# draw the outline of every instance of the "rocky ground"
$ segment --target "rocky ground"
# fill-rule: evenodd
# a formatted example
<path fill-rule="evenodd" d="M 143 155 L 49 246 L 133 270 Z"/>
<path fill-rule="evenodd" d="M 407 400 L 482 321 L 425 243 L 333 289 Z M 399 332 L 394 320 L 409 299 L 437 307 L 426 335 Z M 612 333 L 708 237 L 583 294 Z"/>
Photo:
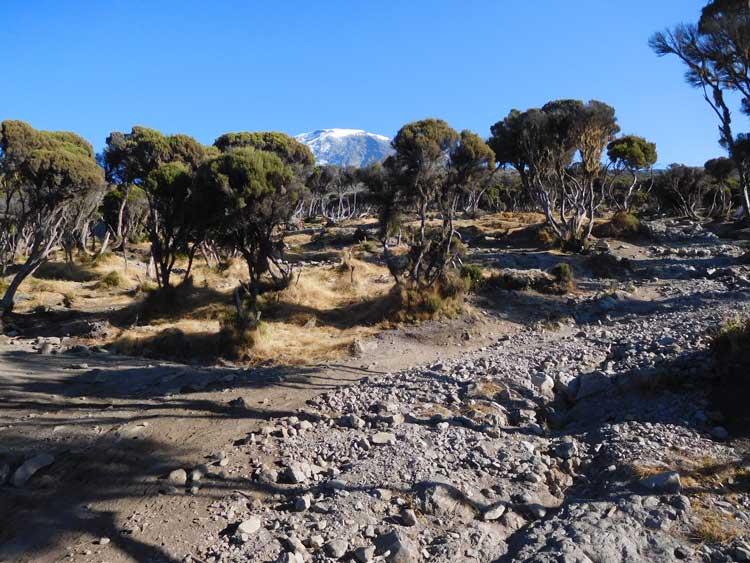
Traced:
<path fill-rule="evenodd" d="M 471 349 L 402 369 L 373 370 L 308 392 L 299 408 L 275 409 L 258 418 L 257 398 L 226 384 L 222 402 L 233 421 L 253 419 L 253 424 L 223 425 L 223 439 L 204 443 L 205 456 L 176 456 L 142 478 L 148 485 L 142 501 L 119 520 L 108 536 L 72 538 L 64 555 L 72 561 L 181 561 L 206 563 L 339 561 L 599 563 L 750 561 L 750 449 L 712 403 L 713 374 L 709 350 L 710 334 L 727 319 L 750 314 L 750 269 L 739 259 L 748 250 L 736 242 L 723 241 L 693 223 L 652 223 L 652 241 L 646 245 L 611 242 L 598 250 L 608 271 L 579 277 L 579 291 L 557 300 L 526 292 L 496 291 L 488 302 L 478 301 L 486 326 L 508 317 L 508 309 L 496 303 L 507 301 L 541 313 L 514 329 L 483 340 L 461 330 L 461 339 L 475 342 Z M 0 473 L 14 491 L 55 482 L 56 457 L 39 448 Z M 545 268 L 560 257 L 505 251 L 478 251 L 474 258 L 520 269 Z M 110 546 L 162 526 L 161 552 L 132 559 L 115 554 Z M 392 352 L 382 343 L 368 354 L 368 363 Z M 573 262 L 576 272 L 592 272 L 596 263 Z M 167 398 L 185 392 L 173 376 Z M 106 385 L 106 372 L 91 376 Z"/>

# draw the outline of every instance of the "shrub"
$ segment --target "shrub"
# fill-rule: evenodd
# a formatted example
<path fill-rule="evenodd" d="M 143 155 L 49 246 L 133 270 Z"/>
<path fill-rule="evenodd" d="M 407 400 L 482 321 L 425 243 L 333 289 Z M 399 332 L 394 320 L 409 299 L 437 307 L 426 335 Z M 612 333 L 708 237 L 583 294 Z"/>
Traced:
<path fill-rule="evenodd" d="M 259 336 L 265 332 L 265 324 L 257 320 L 247 321 L 249 320 L 241 318 L 235 313 L 227 315 L 221 322 L 220 326 L 218 347 L 220 355 L 227 359 L 235 361 L 246 361 L 251 359 L 251 350 L 255 345 Z"/>
<path fill-rule="evenodd" d="M 594 228 L 593 233 L 596 237 L 603 238 L 603 237 L 619 239 L 631 239 L 640 237 L 644 231 L 643 227 L 638 217 L 630 213 L 624 212 L 616 212 L 610 220 Z"/>
<path fill-rule="evenodd" d="M 626 258 L 620 258 L 608 253 L 598 253 L 590 255 L 586 260 L 585 265 L 590 270 L 593 277 L 600 278 L 616 278 L 625 276 L 632 271 L 632 263 Z"/>
<path fill-rule="evenodd" d="M 124 285 L 126 281 L 124 277 L 120 273 L 116 271 L 110 271 L 99 280 L 96 287 L 103 288 L 116 288 L 120 287 Z"/>
<path fill-rule="evenodd" d="M 473 291 L 480 287 L 484 281 L 484 274 L 482 269 L 478 265 L 472 264 L 463 264 L 460 273 L 460 277 L 464 280 L 468 291 Z"/>
<path fill-rule="evenodd" d="M 564 293 L 571 291 L 575 288 L 575 281 L 574 273 L 571 267 L 568 263 L 560 262 L 548 271 L 555 279 L 555 283 L 553 288 L 555 292 Z"/>
<path fill-rule="evenodd" d="M 537 228 L 535 232 L 537 240 L 542 247 L 550 249 L 562 247 L 562 241 L 548 225 L 544 225 L 538 228 Z"/>
<path fill-rule="evenodd" d="M 379 249 L 378 245 L 375 241 L 371 240 L 367 240 L 360 243 L 359 246 L 360 251 L 372 254 L 377 254 Z"/>
<path fill-rule="evenodd" d="M 550 269 L 549 273 L 555 277 L 558 282 L 567 284 L 573 282 L 574 278 L 574 274 L 572 269 L 569 264 L 562 262 L 556 265 Z"/>
<path fill-rule="evenodd" d="M 750 396 L 750 319 L 741 320 L 737 319 L 725 324 L 714 337 L 712 344 L 712 352 L 718 377 L 718 384 L 714 391 L 714 398 L 725 415 L 736 429 L 746 432 L 750 431 L 750 412 L 747 408 L 747 401 Z"/>
<path fill-rule="evenodd" d="M 428 320 L 440 317 L 451 317 L 457 315 L 461 311 L 467 286 L 465 279 L 454 273 L 447 273 L 444 278 L 432 287 L 422 289 L 414 287 L 398 286 L 394 287 L 395 307 L 395 320 L 411 322 Z"/>
<path fill-rule="evenodd" d="M 140 306 L 140 314 L 144 320 L 152 320 L 158 318 L 179 318 L 191 305 L 191 299 L 194 293 L 194 287 L 192 277 L 188 277 L 184 282 L 176 286 L 170 286 L 161 288 L 145 289 L 145 297 Z"/>

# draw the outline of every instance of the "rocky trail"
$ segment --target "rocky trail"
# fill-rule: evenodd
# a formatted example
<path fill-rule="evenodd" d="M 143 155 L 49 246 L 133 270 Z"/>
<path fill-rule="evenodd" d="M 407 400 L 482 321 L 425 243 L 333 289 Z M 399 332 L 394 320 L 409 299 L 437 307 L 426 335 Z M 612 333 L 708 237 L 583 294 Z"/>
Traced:
<path fill-rule="evenodd" d="M 710 332 L 726 320 L 750 313 L 749 270 L 736 259 L 745 251 L 690 226 L 668 225 L 654 234 L 658 246 L 619 245 L 605 252 L 614 255 L 612 275 L 582 279 L 577 295 L 550 303 L 536 295 L 504 291 L 508 306 L 478 301 L 479 313 L 470 319 L 386 333 L 364 347 L 360 357 L 335 366 L 271 369 L 199 368 L 111 357 L 90 349 L 65 348 L 64 342 L 14 340 L 3 346 L 1 365 L 0 466 L 0 494 L 0 561 L 129 561 L 209 563 L 339 561 L 408 563 L 456 561 L 570 563 L 750 561 L 750 448 L 713 403 Z M 499 259 L 521 268 L 538 267 L 539 256 L 507 251 Z M 626 276 L 613 271 L 627 253 L 632 263 Z M 60 348 L 60 355 L 38 354 L 45 346 Z M 487 253 L 477 253 L 478 260 L 497 260 Z M 519 308 L 526 312 L 526 322 L 517 322 Z"/>

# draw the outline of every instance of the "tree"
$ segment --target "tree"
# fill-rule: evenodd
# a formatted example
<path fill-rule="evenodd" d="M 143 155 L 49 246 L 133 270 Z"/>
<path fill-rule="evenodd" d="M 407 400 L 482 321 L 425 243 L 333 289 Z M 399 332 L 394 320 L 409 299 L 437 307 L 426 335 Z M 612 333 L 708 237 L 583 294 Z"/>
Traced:
<path fill-rule="evenodd" d="M 736 186 L 736 180 L 734 177 L 736 170 L 735 163 L 731 158 L 719 157 L 707 161 L 704 165 L 704 169 L 713 186 L 713 195 L 711 207 L 708 215 L 715 215 L 717 208 L 719 216 L 726 219 L 731 212 L 733 205 L 733 190 Z"/>
<path fill-rule="evenodd" d="M 460 136 L 444 121 L 433 118 L 410 123 L 401 128 L 392 142 L 395 153 L 389 164 L 390 171 L 394 178 L 392 196 L 393 200 L 387 206 L 391 209 L 415 208 L 419 219 L 419 228 L 411 244 L 405 271 L 409 283 L 420 289 L 433 286 L 443 275 L 447 264 L 455 257 L 453 218 L 455 204 L 453 186 L 449 181 L 449 170 L 452 154 L 458 145 Z M 427 232 L 428 210 L 433 207 L 439 211 L 442 221 L 441 228 L 431 233 Z M 391 267 L 391 272 L 399 283 L 403 283 L 402 273 Z M 390 217 L 381 217 L 385 222 L 389 223 Z"/>
<path fill-rule="evenodd" d="M 185 277 L 189 275 L 193 257 L 203 238 L 200 230 L 202 214 L 192 203 L 192 176 L 200 164 L 209 156 L 218 152 L 215 148 L 204 146 L 191 137 L 181 134 L 166 136 L 155 130 L 135 125 L 129 134 L 115 132 L 108 137 L 103 158 L 108 179 L 122 186 L 123 195 L 118 213 L 116 232 L 120 241 L 124 243 L 123 228 L 124 212 L 134 186 L 142 190 L 148 202 L 147 230 L 159 286 L 163 288 L 169 288 L 171 274 L 178 254 L 185 251 L 190 258 Z"/>
<path fill-rule="evenodd" d="M 651 48 L 660 56 L 675 55 L 687 66 L 686 79 L 688 84 L 701 90 L 704 98 L 718 118 L 720 143 L 727 151 L 737 167 L 738 179 L 746 214 L 750 221 L 750 152 L 747 148 L 747 135 L 741 134 L 735 135 L 730 101 L 734 95 L 740 96 L 740 112 L 750 116 L 750 4 L 745 0 L 714 0 L 705 5 L 698 24 L 680 24 L 671 29 L 654 34 L 650 40 Z"/>
<path fill-rule="evenodd" d="M 655 177 L 654 189 L 660 204 L 671 210 L 693 219 L 700 219 L 703 213 L 706 196 L 711 189 L 705 172 L 702 168 L 685 166 L 680 164 L 671 164 L 668 169 Z"/>
<path fill-rule="evenodd" d="M 614 169 L 612 179 L 607 183 L 609 199 L 615 206 L 618 211 L 629 212 L 632 198 L 641 184 L 640 180 L 644 172 L 648 172 L 653 186 L 653 175 L 652 168 L 657 159 L 656 145 L 639 136 L 631 135 L 625 135 L 609 143 L 607 147 L 607 155 Z M 622 173 L 628 173 L 632 179 L 631 183 L 619 189 L 617 180 Z"/>
<path fill-rule="evenodd" d="M 27 233 L 26 260 L 18 270 L 0 302 L 0 313 L 12 310 L 17 289 L 24 280 L 46 261 L 65 233 L 80 228 L 82 221 L 98 207 L 104 190 L 103 172 L 96 162 L 93 149 L 89 143 L 74 133 L 39 131 L 20 121 L 4 121 L 0 126 L 0 174 L 3 179 L 2 188 L 5 196 L 0 211 L 4 228 L 16 233 Z"/>
<path fill-rule="evenodd" d="M 522 184 L 530 197 L 541 209 L 549 226 L 560 239 L 576 250 L 583 248 L 591 233 L 596 208 L 598 204 L 597 187 L 601 185 L 606 171 L 601 162 L 603 151 L 619 130 L 613 108 L 601 102 L 591 101 L 586 104 L 577 100 L 559 100 L 548 103 L 540 109 L 531 109 L 525 112 L 512 110 L 506 118 L 492 126 L 489 144 L 494 151 L 500 166 L 510 165 L 518 171 Z"/>
<path fill-rule="evenodd" d="M 180 251 L 188 249 L 189 263 L 185 276 L 189 275 L 195 251 L 202 238 L 197 232 L 202 214 L 192 200 L 193 175 L 189 166 L 181 162 L 168 162 L 150 173 L 144 186 L 149 202 L 149 219 L 147 223 L 147 230 L 158 281 L 160 288 L 169 288 L 171 274 Z"/>
<path fill-rule="evenodd" d="M 261 288 L 261 277 L 267 273 L 279 283 L 288 283 L 291 272 L 283 263 L 283 228 L 290 218 L 297 203 L 304 195 L 304 189 L 295 179 L 295 171 L 275 154 L 265 151 L 246 147 L 233 148 L 204 162 L 198 170 L 196 177 L 196 189 L 201 202 L 200 207 L 209 219 L 211 236 L 240 252 L 248 267 L 249 281 L 244 288 L 251 301 L 251 309 L 255 309 Z"/>
<path fill-rule="evenodd" d="M 460 140 L 451 158 L 451 165 L 453 172 L 453 180 L 457 186 L 467 197 L 467 210 L 475 217 L 480 203 L 484 194 L 492 187 L 491 178 L 495 170 L 495 154 L 480 136 L 468 130 L 463 130 L 460 135 Z"/>

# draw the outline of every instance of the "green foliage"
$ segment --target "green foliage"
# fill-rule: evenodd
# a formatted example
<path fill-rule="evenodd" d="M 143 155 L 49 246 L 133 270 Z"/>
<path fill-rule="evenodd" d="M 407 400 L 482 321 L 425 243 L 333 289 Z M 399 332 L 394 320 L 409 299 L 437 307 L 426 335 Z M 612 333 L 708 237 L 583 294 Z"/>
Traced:
<path fill-rule="evenodd" d="M 736 170 L 736 165 L 731 159 L 723 157 L 718 157 L 707 161 L 704 165 L 705 172 L 718 182 L 726 182 Z"/>
<path fill-rule="evenodd" d="M 657 159 L 656 145 L 639 136 L 631 135 L 625 135 L 609 143 L 607 147 L 607 153 L 610 161 L 630 171 L 637 171 L 651 168 L 656 163 Z"/>
<path fill-rule="evenodd" d="M 297 165 L 305 167 L 313 167 L 315 163 L 315 158 L 308 146 L 285 134 L 278 132 L 241 132 L 239 133 L 228 133 L 220 136 L 213 145 L 223 152 L 228 152 L 235 149 L 244 148 L 250 148 L 273 153 L 288 165 Z"/>
<path fill-rule="evenodd" d="M 468 291 L 473 291 L 481 286 L 485 279 L 483 270 L 480 266 L 473 264 L 463 264 L 460 271 L 460 277 L 465 280 Z"/>
<path fill-rule="evenodd" d="M 297 181 L 294 170 L 273 153 L 245 147 L 232 149 L 205 162 L 198 171 L 195 184 L 201 210 L 209 224 L 209 231 L 214 238 L 231 247 L 239 250 L 247 263 L 250 276 L 250 291 L 255 298 L 260 290 L 260 277 L 267 272 L 274 273 L 270 268 L 270 263 L 279 264 L 282 247 L 278 230 L 290 220 L 295 204 L 304 196 L 304 186 Z M 276 275 L 286 279 L 288 272 L 280 271 Z"/>
<path fill-rule="evenodd" d="M 432 287 L 419 288 L 415 287 L 398 286 L 394 287 L 395 301 L 394 318 L 399 321 L 412 322 L 423 321 L 443 317 L 452 317 L 460 312 L 463 302 L 466 285 L 464 280 L 457 276 L 447 276 Z"/>
<path fill-rule="evenodd" d="M 574 280 L 574 275 L 573 271 L 571 267 L 568 263 L 562 262 L 557 264 L 552 268 L 550 269 L 549 273 L 554 276 L 557 282 L 562 284 L 567 285 L 571 284 Z"/>
<path fill-rule="evenodd" d="M 630 240 L 638 238 L 644 234 L 644 230 L 639 218 L 633 214 L 622 211 L 618 211 L 608 221 L 594 228 L 594 235 L 601 238 L 612 238 L 622 240 Z"/>
<path fill-rule="evenodd" d="M 557 237 L 576 250 L 582 249 L 589 234 L 588 228 L 593 222 L 594 197 L 606 171 L 601 164 L 603 151 L 619 130 L 613 108 L 599 101 L 557 100 L 545 104 L 541 109 L 533 108 L 523 112 L 512 110 L 506 118 L 491 127 L 491 137 L 488 142 L 500 165 L 510 165 L 518 172 L 523 186 L 529 198 L 542 209 L 548 224 Z"/>

